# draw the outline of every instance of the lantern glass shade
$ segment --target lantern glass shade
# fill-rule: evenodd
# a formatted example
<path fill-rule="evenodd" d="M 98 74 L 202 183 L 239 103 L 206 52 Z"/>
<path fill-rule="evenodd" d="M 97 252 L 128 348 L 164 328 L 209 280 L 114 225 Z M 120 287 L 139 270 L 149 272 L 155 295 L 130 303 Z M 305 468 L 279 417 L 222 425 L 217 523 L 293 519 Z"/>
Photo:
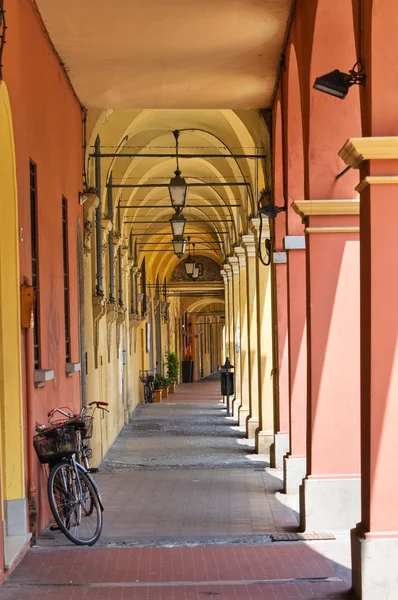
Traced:
<path fill-rule="evenodd" d="M 185 267 L 186 273 L 188 276 L 192 276 L 193 271 L 195 266 L 195 264 L 194 260 L 190 254 L 188 257 L 188 258 L 185 263 Z"/>
<path fill-rule="evenodd" d="M 175 214 L 169 221 L 171 225 L 172 230 L 173 238 L 178 237 L 183 237 L 185 226 L 186 221 L 185 217 L 181 214 Z"/>
<path fill-rule="evenodd" d="M 195 265 L 194 266 L 191 277 L 195 282 L 198 279 L 199 275 L 199 266 Z"/>
<path fill-rule="evenodd" d="M 170 181 L 169 187 L 169 191 L 171 203 L 178 215 L 182 211 L 185 205 L 187 196 L 188 186 L 185 181 L 185 179 L 181 176 L 181 172 L 177 169 L 175 172 L 175 176 Z"/>
<path fill-rule="evenodd" d="M 186 243 L 187 243 L 186 239 L 181 236 L 177 237 L 174 237 L 172 241 L 174 252 L 177 256 L 179 258 L 180 258 L 184 255 L 186 247 Z"/>

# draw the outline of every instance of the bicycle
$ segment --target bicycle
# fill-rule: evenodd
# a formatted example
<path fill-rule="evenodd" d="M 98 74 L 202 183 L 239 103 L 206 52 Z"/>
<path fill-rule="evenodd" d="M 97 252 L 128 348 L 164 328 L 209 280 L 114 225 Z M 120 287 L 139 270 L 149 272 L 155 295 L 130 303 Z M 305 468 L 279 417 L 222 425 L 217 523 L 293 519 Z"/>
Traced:
<path fill-rule="evenodd" d="M 97 542 L 101 534 L 103 522 L 102 518 L 103 506 L 98 488 L 89 471 L 80 461 L 84 462 L 89 468 L 89 447 L 82 442 L 87 436 L 91 437 L 93 416 L 88 414 L 85 407 L 78 415 L 55 408 L 48 413 L 50 426 L 37 424 L 36 429 L 39 433 L 32 439 L 40 463 L 49 465 L 49 471 L 47 490 L 50 507 L 55 520 L 60 530 L 75 544 L 91 546 Z M 56 412 L 62 414 L 65 418 L 56 422 L 50 422 Z M 107 403 L 99 403 L 93 402 L 98 409 Z"/>
<path fill-rule="evenodd" d="M 142 370 L 139 374 L 140 379 L 144 384 L 144 403 L 154 403 L 154 379 L 153 370 Z"/>

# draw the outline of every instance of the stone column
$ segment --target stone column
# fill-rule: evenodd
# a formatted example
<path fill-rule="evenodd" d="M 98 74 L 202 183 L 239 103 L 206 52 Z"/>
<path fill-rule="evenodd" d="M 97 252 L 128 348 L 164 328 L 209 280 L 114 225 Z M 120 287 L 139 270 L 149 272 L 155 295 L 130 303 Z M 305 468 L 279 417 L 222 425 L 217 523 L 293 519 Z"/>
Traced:
<path fill-rule="evenodd" d="M 224 333 L 223 337 L 224 347 L 225 356 L 222 356 L 222 364 L 224 364 L 225 360 L 228 355 L 229 351 L 229 325 L 228 327 L 229 319 L 229 296 L 228 279 L 226 271 L 223 268 L 220 272 L 223 278 L 224 284 L 225 313 Z"/>
<path fill-rule="evenodd" d="M 259 395 L 258 340 L 257 298 L 257 257 L 255 236 L 251 234 L 242 235 L 242 243 L 245 249 L 247 265 L 246 272 L 247 310 L 248 319 L 249 347 L 249 415 L 246 422 L 246 431 L 249 438 L 255 438 L 255 433 L 259 426 Z"/>
<path fill-rule="evenodd" d="M 259 400 L 259 427 L 256 433 L 256 452 L 269 455 L 271 446 L 274 440 L 274 405 L 272 375 L 273 361 L 272 342 L 272 314 L 271 291 L 271 271 L 270 266 L 265 266 L 257 257 L 256 261 L 257 273 L 257 336 L 258 358 Z M 264 240 L 270 237 L 268 220 L 263 218 L 262 233 L 260 240 L 260 218 L 252 218 L 249 224 L 250 229 L 254 233 L 256 241 L 256 249 L 261 244 L 264 248 Z"/>
<path fill-rule="evenodd" d="M 361 514 L 360 521 L 351 533 L 353 576 L 353 587 L 358 596 L 365 600 L 396 598 L 398 588 L 398 459 L 398 354 L 397 350 L 398 328 L 397 298 L 398 294 L 398 237 L 397 233 L 398 213 L 398 136 L 350 139 L 339 154 L 349 166 L 358 167 L 364 159 L 361 170 L 362 181 L 356 189 L 360 192 L 360 268 L 361 333 L 360 337 L 361 371 Z"/>
<path fill-rule="evenodd" d="M 304 530 L 329 529 L 345 529 L 353 526 L 359 517 L 360 499 L 360 460 L 358 423 L 360 418 L 359 331 L 359 200 L 308 200 L 296 201 L 293 205 L 306 222 L 308 354 L 307 457 L 307 473 L 300 490 L 300 507 L 301 525 Z"/>
<path fill-rule="evenodd" d="M 245 251 L 243 247 L 235 247 L 234 250 L 239 262 L 239 285 L 240 327 L 240 366 L 241 372 L 240 376 L 241 394 L 241 404 L 238 415 L 240 427 L 246 427 L 246 421 L 249 415 L 250 409 L 249 402 L 250 398 L 249 379 L 249 348 L 248 325 L 247 292 L 247 282 L 246 259 Z"/>
<path fill-rule="evenodd" d="M 240 290 L 239 267 L 239 259 L 235 256 L 229 256 L 228 258 L 232 271 L 233 307 L 234 305 L 233 318 L 233 325 L 235 341 L 234 346 L 233 358 L 230 359 L 234 365 L 235 385 L 235 390 L 234 399 L 232 407 L 232 415 L 237 418 L 239 414 L 239 409 L 241 405 L 241 385 L 240 381 L 241 377 L 240 342 Z"/>
<path fill-rule="evenodd" d="M 231 363 L 233 362 L 235 349 L 235 341 L 234 318 L 234 296 L 233 291 L 232 272 L 232 268 L 230 264 L 224 264 L 224 269 L 227 275 L 228 285 L 228 305 L 229 317 L 227 325 L 229 329 L 229 337 L 228 356 Z"/>
<path fill-rule="evenodd" d="M 302 225 L 301 227 L 301 235 L 286 235 L 284 239 L 284 246 L 287 256 L 288 320 L 289 368 L 289 415 L 290 437 L 289 451 L 284 460 L 284 491 L 288 494 L 297 494 L 306 472 L 306 441 L 307 419 L 307 344 L 306 283 L 305 238 Z"/>
<path fill-rule="evenodd" d="M 273 376 L 274 400 L 274 427 L 275 431 L 274 442 L 270 451 L 270 461 L 271 467 L 282 469 L 284 465 L 284 457 L 289 451 L 290 444 L 289 423 L 289 370 L 288 347 L 288 309 L 287 298 L 288 294 L 287 279 L 287 252 L 283 250 L 283 239 L 286 228 L 286 216 L 283 211 L 274 222 L 275 248 L 272 257 L 271 271 L 272 277 L 273 313 L 273 329 L 274 333 L 273 342 L 273 363 L 274 367 Z"/>

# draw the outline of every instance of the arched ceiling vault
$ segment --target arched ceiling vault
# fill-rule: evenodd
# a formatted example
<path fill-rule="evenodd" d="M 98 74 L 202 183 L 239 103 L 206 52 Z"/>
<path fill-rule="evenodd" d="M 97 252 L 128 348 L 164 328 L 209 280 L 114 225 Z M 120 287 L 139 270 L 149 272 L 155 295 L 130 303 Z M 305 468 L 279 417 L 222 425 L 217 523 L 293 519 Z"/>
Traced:
<path fill-rule="evenodd" d="M 184 215 L 187 220 L 186 233 L 197 246 L 197 251 L 221 264 L 239 238 L 239 234 L 246 230 L 248 216 L 255 211 L 256 195 L 265 182 L 264 160 L 254 160 L 244 156 L 259 153 L 266 156 L 268 149 L 268 133 L 263 119 L 257 111 L 240 111 L 240 115 L 232 110 L 128 110 L 105 110 L 90 127 L 86 160 L 89 185 L 94 185 L 94 160 L 90 155 L 94 150 L 95 138 L 100 137 L 102 153 L 118 155 L 101 158 L 102 200 L 106 207 L 106 184 L 112 175 L 114 215 L 119 211 L 122 236 L 127 239 L 131 232 L 139 253 L 138 263 L 146 256 L 148 275 L 152 279 L 159 275 L 161 279 L 170 276 L 179 260 L 172 251 L 169 220 L 173 214 L 167 186 L 176 168 L 174 130 L 180 130 L 179 153 L 188 156 L 180 158 L 180 169 L 188 184 L 210 184 L 190 187 Z M 132 187 L 143 185 L 161 184 L 165 187 Z"/>

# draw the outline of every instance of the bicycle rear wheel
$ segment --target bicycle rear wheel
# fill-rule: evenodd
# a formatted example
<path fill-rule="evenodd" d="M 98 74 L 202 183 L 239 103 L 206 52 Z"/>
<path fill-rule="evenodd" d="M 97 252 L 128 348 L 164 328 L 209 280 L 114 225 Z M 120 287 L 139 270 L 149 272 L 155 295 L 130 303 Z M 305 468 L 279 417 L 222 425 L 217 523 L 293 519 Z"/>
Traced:
<path fill-rule="evenodd" d="M 102 510 L 94 487 L 89 476 L 82 471 L 78 470 L 78 480 L 74 466 L 66 460 L 55 465 L 51 471 L 48 481 L 48 496 L 51 510 L 55 520 L 64 534 L 76 545 L 86 545 L 90 546 L 96 543 L 102 531 Z"/>

